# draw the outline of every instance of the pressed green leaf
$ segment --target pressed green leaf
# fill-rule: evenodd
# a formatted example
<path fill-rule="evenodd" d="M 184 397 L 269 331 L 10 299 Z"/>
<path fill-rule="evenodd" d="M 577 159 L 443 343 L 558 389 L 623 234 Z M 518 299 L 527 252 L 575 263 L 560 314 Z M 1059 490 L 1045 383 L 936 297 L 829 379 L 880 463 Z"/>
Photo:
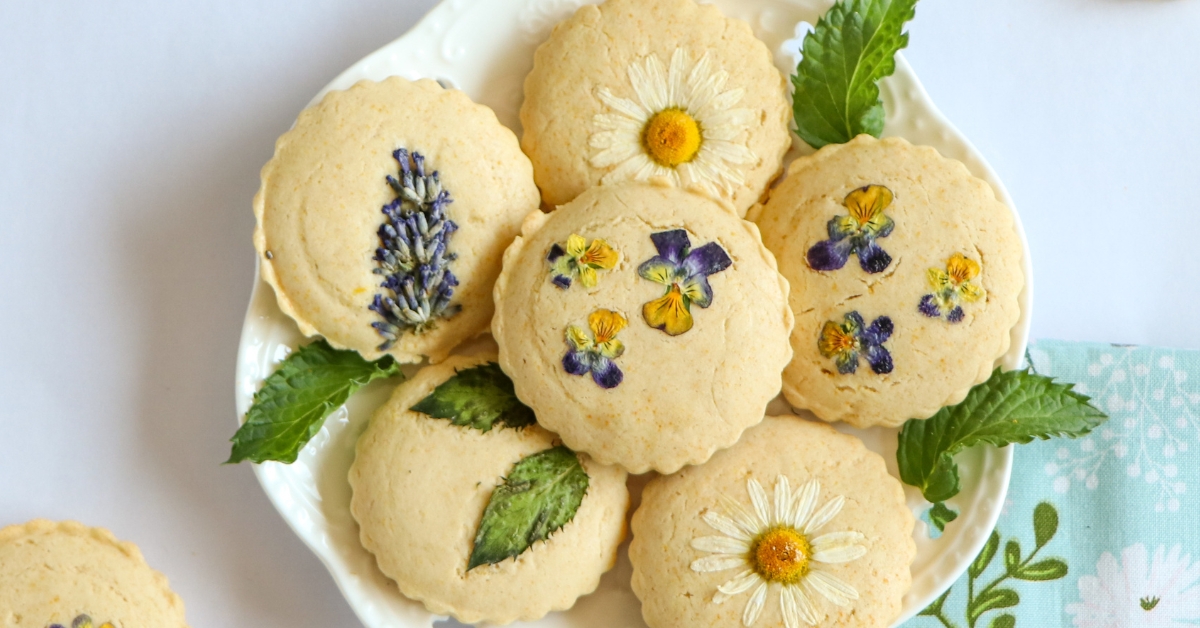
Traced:
<path fill-rule="evenodd" d="M 927 420 L 909 420 L 902 429 L 899 438 L 897 458 L 902 481 L 921 489 L 926 499 L 934 503 L 948 500 L 960 491 L 958 472 L 953 456 L 964 449 L 986 443 L 997 446 L 1062 436 L 1074 438 L 1088 433 L 1107 419 L 1106 415 L 1089 403 L 1089 398 L 1072 390 L 1073 384 L 1056 383 L 1053 379 L 1021 370 L 1004 372 L 997 369 L 988 381 L 973 388 L 961 403 L 943 409 Z"/>
<path fill-rule="evenodd" d="M 944 531 L 946 524 L 953 521 L 958 517 L 959 513 L 951 509 L 942 502 L 937 502 L 930 510 L 930 522 L 940 531 Z"/>
<path fill-rule="evenodd" d="M 1050 503 L 1042 502 L 1035 507 L 1033 518 L 1036 543 L 1036 547 L 1040 548 L 1050 541 L 1056 533 L 1059 525 L 1059 519 L 1057 511 Z"/>
<path fill-rule="evenodd" d="M 967 612 L 969 623 L 973 626 L 981 615 L 987 611 L 1012 607 L 1018 605 L 1020 600 L 1017 592 L 1011 589 L 1000 588 L 990 590 L 982 594 L 969 605 Z"/>
<path fill-rule="evenodd" d="M 1000 545 L 1000 535 L 994 530 L 978 555 L 969 567 L 969 573 L 972 578 L 979 578 L 993 559 Z"/>
<path fill-rule="evenodd" d="M 562 445 L 529 456 L 516 463 L 511 472 L 493 492 L 480 522 L 468 564 L 468 570 L 484 564 L 493 564 L 519 555 L 534 543 L 545 539 L 572 520 L 588 488 L 589 478 L 575 453 Z"/>
<path fill-rule="evenodd" d="M 343 404 L 355 391 L 376 379 L 400 375 L 400 368 L 389 355 L 376 362 L 367 362 L 355 351 L 335 350 L 322 339 L 295 350 L 265 381 L 258 392 L 244 422 L 232 438 L 232 451 L 227 463 L 237 463 L 247 459 L 257 463 L 267 461 L 294 462 L 303 446 L 319 431 L 326 417 Z"/>
<path fill-rule="evenodd" d="M 1006 571 L 1010 573 L 1021 563 L 1021 552 L 1019 542 L 1015 539 L 1010 539 L 1007 543 L 1005 549 L 1004 558 Z"/>
<path fill-rule="evenodd" d="M 990 628 L 1014 628 L 1016 623 L 1016 617 L 1010 614 L 1003 614 L 994 618 L 990 624 Z"/>
<path fill-rule="evenodd" d="M 794 88 L 794 115 L 799 136 L 815 148 L 834 143 L 844 143 L 863 132 L 878 137 L 882 132 L 885 118 L 877 81 L 895 72 L 895 53 L 908 45 L 908 34 L 903 31 L 904 24 L 913 18 L 917 0 L 839 0 L 818 22 L 814 30 L 805 37 L 802 46 L 803 57 L 792 80 Z"/>
<path fill-rule="evenodd" d="M 519 401 L 515 394 L 513 383 L 496 363 L 490 362 L 482 365 L 462 370 L 440 385 L 431 393 L 410 409 L 435 418 L 448 419 L 455 425 L 472 427 L 487 433 L 498 423 L 511 428 L 522 428 L 536 423 L 533 411 Z"/>
<path fill-rule="evenodd" d="M 1060 579 L 1066 576 L 1068 572 L 1068 566 L 1063 560 L 1052 558 L 1039 561 L 1035 563 L 1027 565 L 1017 570 L 1013 575 L 1014 577 L 1022 580 L 1035 581 L 1044 581 Z"/>

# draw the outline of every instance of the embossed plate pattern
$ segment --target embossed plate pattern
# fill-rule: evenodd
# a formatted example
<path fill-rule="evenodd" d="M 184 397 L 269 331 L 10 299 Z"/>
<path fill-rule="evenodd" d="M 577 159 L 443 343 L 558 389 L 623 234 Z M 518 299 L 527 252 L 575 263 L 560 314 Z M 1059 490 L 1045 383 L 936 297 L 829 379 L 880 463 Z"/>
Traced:
<path fill-rule="evenodd" d="M 411 79 L 434 78 L 495 109 L 500 121 L 519 133 L 518 113 L 524 77 L 531 67 L 533 49 L 547 37 L 554 24 L 568 16 L 586 0 L 445 0 L 404 36 L 358 62 L 335 79 L 314 101 L 330 90 L 347 88 L 357 81 L 397 75 Z M 387 383 L 375 383 L 334 413 L 292 466 L 266 462 L 254 469 L 267 495 L 294 531 L 320 558 L 363 623 L 370 628 L 424 628 L 441 619 L 401 596 L 358 542 L 358 529 L 349 512 L 350 488 L 346 478 L 357 439 L 371 413 L 390 393 Z M 1005 499 L 1012 462 L 1011 450 L 982 447 L 960 455 L 964 491 L 950 503 L 964 513 L 939 540 L 930 539 L 925 524 L 918 522 L 915 534 L 919 552 L 913 568 L 913 585 L 897 625 L 915 614 L 958 578 L 991 532 Z M 895 75 L 882 83 L 887 114 L 886 133 L 936 147 L 943 155 L 963 161 L 973 173 L 990 182 L 1003 202 L 1014 206 L 1000 181 L 970 143 L 937 111 L 906 62 L 899 57 Z M 293 323 L 279 311 L 270 288 L 257 278 L 241 337 L 236 379 L 237 411 L 243 417 L 262 381 L 302 338 Z M 774 52 L 781 71 L 792 72 L 801 21 L 814 22 L 831 3 L 821 0 L 719 0 L 714 3 L 728 15 L 747 21 Z M 526 625 L 547 628 L 643 628 L 638 602 L 629 589 L 630 567 L 623 551 L 616 567 L 604 577 L 597 592 L 581 599 L 573 609 Z M 1015 369 L 1023 355 L 1029 330 L 1032 278 L 1029 257 L 1025 259 L 1027 285 L 1021 297 L 1022 319 L 1014 330 L 1012 348 L 999 364 Z M 877 429 L 853 432 L 886 458 L 894 476 L 896 430 Z M 916 490 L 906 486 L 909 504 L 917 516 L 928 506 Z M 801 144 L 792 156 L 810 151 Z M 776 412 L 787 407 L 775 402 Z"/>

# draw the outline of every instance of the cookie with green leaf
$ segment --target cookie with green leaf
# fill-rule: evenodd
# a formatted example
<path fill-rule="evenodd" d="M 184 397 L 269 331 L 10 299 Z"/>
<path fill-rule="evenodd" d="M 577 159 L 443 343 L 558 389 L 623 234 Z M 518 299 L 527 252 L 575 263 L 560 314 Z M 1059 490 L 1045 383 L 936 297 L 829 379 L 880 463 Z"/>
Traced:
<path fill-rule="evenodd" d="M 500 124 L 492 110 L 430 80 L 412 81 L 394 77 L 378 82 L 363 80 L 346 90 L 331 92 L 300 114 L 294 126 L 277 141 L 274 156 L 262 170 L 260 189 L 253 202 L 257 225 L 254 236 L 262 278 L 273 288 L 281 311 L 293 319 L 304 336 L 323 336 L 334 348 L 356 350 L 368 361 L 388 355 L 402 363 L 443 360 L 457 345 L 485 331 L 493 313 L 490 295 L 504 249 L 517 234 L 522 218 L 541 204 L 529 161 L 521 151 L 513 133 Z"/>
<path fill-rule="evenodd" d="M 396 390 L 389 402 L 377 411 L 359 441 L 348 479 L 353 489 L 351 511 L 359 525 L 361 542 L 376 558 L 380 570 L 394 581 L 405 596 L 423 603 L 432 613 L 452 616 L 462 622 L 499 624 L 535 620 L 554 610 L 564 610 L 595 589 L 602 574 L 613 566 L 624 531 L 629 498 L 623 470 L 601 464 L 564 446 L 555 435 L 538 426 L 534 413 L 517 399 L 512 384 L 492 356 L 456 357 L 423 369 Z"/>
<path fill-rule="evenodd" d="M 745 429 L 761 421 L 767 404 L 779 393 L 781 372 L 792 354 L 787 340 L 793 317 L 787 305 L 787 287 L 754 226 L 707 197 L 671 186 L 625 183 L 595 187 L 551 214 L 534 213 L 507 252 L 495 293 L 498 313 L 492 322 L 502 368 L 511 376 L 518 396 L 538 412 L 539 423 L 559 434 L 568 445 L 607 464 L 619 464 L 631 473 L 672 472 L 687 464 L 700 464 L 718 450 L 733 445 Z M 581 272 L 595 260 L 603 261 L 589 276 Z M 560 262 L 566 256 L 580 260 L 571 267 Z"/>
<path fill-rule="evenodd" d="M 902 139 L 860 135 L 847 143 L 827 145 L 812 155 L 798 159 L 764 205 L 757 206 L 749 212 L 791 286 L 790 303 L 797 320 L 790 339 L 795 355 L 783 375 L 783 393 L 794 407 L 808 409 L 825 421 L 844 421 L 857 426 L 897 426 L 912 418 L 925 419 L 945 406 L 960 402 L 971 388 L 987 379 L 999 359 L 1009 351 L 1012 332 L 1022 314 L 1019 299 L 1026 282 L 1023 269 L 1024 252 L 1011 210 L 998 199 L 988 183 L 972 175 L 962 163 L 943 157 L 933 148 L 913 145 Z"/>

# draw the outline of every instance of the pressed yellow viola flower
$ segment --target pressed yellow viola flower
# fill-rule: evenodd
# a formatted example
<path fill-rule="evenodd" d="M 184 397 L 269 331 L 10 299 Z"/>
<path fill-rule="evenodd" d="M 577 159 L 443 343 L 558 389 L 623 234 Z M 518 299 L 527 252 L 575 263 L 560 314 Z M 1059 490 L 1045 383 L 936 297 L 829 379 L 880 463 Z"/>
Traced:
<path fill-rule="evenodd" d="M 685 302 L 685 298 L 678 284 L 672 284 L 667 293 L 658 299 L 645 303 L 643 307 L 643 317 L 650 326 L 662 330 L 669 335 L 674 336 L 682 334 L 690 330 L 693 326 L 693 318 Z"/>
<path fill-rule="evenodd" d="M 597 270 L 610 270 L 617 265 L 619 257 L 617 252 L 602 239 L 594 239 L 589 245 L 584 237 L 573 233 L 567 240 L 565 247 L 557 243 L 553 245 L 546 259 L 551 264 L 552 282 L 561 289 L 568 289 L 576 276 L 585 288 L 595 287 L 598 282 Z"/>
<path fill-rule="evenodd" d="M 658 254 L 640 265 L 638 271 L 640 277 L 667 287 L 666 293 L 661 297 L 643 305 L 643 319 L 652 327 L 674 336 L 687 332 L 693 327 L 693 318 L 689 308 L 693 304 L 705 309 L 711 305 L 714 295 L 707 277 L 724 270 L 732 265 L 732 260 L 718 242 L 712 242 L 693 249 L 687 231 L 680 229 L 654 233 L 650 236 Z"/>
<path fill-rule="evenodd" d="M 959 253 L 954 253 L 947 262 L 946 269 L 932 268 L 927 271 L 928 279 L 933 292 L 924 296 L 919 304 L 918 309 L 927 316 L 936 318 L 944 316 L 948 322 L 955 323 L 960 322 L 966 315 L 960 303 L 973 303 L 987 295 L 982 287 L 972 282 L 981 272 L 980 264 Z"/>
<path fill-rule="evenodd" d="M 869 273 L 878 273 L 886 269 L 893 258 L 878 245 L 877 240 L 888 236 L 894 228 L 895 222 L 884 213 L 894 200 L 893 192 L 885 186 L 872 184 L 851 191 L 843 200 L 843 205 L 848 211 L 848 215 L 834 216 L 828 223 L 829 238 L 812 246 L 807 253 L 807 260 L 811 268 L 820 271 L 840 270 L 847 262 L 851 254 L 857 254 L 862 269 Z"/>
<path fill-rule="evenodd" d="M 625 348 L 622 342 L 616 338 L 617 334 L 627 326 L 627 319 L 618 312 L 603 309 L 594 311 L 588 318 L 588 326 L 591 332 L 591 337 L 582 329 L 573 325 L 567 327 L 566 338 L 569 349 L 563 360 L 564 369 L 569 373 L 575 375 L 583 375 L 590 372 L 595 383 L 603 388 L 612 388 L 620 384 L 623 379 L 623 373 L 613 360 L 624 354 Z"/>

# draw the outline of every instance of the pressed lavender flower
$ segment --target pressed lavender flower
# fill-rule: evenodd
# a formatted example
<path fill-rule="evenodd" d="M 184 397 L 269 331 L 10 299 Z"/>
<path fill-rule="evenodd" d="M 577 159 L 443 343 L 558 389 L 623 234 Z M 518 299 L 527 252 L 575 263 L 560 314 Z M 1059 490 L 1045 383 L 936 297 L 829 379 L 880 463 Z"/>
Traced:
<path fill-rule="evenodd" d="M 401 148 L 392 153 L 400 168 L 400 177 L 386 176 L 387 182 L 396 193 L 396 198 L 381 208 L 387 219 L 378 231 L 381 244 L 374 257 L 379 266 L 373 272 L 384 276 L 381 294 L 376 294 L 370 308 L 385 320 L 371 324 L 385 340 L 378 348 L 386 351 L 405 332 L 422 333 L 433 328 L 437 320 L 450 318 L 461 310 L 461 306 L 451 302 L 458 280 L 448 266 L 457 256 L 447 250 L 448 239 L 459 227 L 446 217 L 446 207 L 453 202 L 448 191 L 443 189 L 437 172 L 426 174 L 424 156 Z"/>

